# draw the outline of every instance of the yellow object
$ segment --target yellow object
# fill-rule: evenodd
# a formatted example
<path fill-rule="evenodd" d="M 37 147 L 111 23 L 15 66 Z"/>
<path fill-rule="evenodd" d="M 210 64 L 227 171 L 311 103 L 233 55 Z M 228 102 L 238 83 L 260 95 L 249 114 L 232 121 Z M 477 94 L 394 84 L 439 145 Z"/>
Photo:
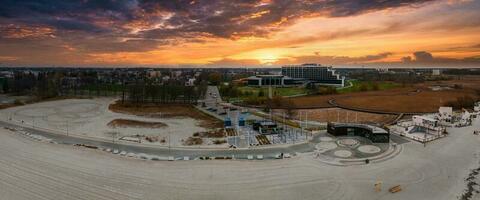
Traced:
<path fill-rule="evenodd" d="M 379 181 L 378 180 L 375 184 L 375 190 L 376 192 L 380 192 L 381 190 L 382 183 Z"/>
<path fill-rule="evenodd" d="M 389 189 L 389 192 L 394 193 L 402 191 L 402 189 L 400 185 L 396 185 L 398 186 L 395 186 Z"/>

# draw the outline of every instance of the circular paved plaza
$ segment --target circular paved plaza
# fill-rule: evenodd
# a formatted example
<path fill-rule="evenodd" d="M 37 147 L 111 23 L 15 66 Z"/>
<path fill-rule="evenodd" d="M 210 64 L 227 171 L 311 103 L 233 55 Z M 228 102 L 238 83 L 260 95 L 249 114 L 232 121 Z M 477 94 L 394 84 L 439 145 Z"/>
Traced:
<path fill-rule="evenodd" d="M 326 134 L 319 137 L 319 143 L 315 147 L 317 153 L 323 155 L 323 157 L 337 158 L 340 159 L 351 159 L 368 158 L 376 156 L 381 154 L 385 152 L 389 149 L 390 144 L 386 143 L 372 143 L 369 139 L 361 137 L 353 137 L 349 136 L 335 137 Z"/>

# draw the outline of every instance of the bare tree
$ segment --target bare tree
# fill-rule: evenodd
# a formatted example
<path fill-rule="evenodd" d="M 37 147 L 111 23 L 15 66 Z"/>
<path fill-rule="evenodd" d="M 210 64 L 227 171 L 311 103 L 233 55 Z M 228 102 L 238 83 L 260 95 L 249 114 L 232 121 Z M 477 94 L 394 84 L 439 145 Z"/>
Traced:
<path fill-rule="evenodd" d="M 284 101 L 284 105 L 285 111 L 287 115 L 287 117 L 291 119 L 292 118 L 297 114 L 297 110 L 295 108 L 295 103 L 290 99 L 288 99 Z"/>

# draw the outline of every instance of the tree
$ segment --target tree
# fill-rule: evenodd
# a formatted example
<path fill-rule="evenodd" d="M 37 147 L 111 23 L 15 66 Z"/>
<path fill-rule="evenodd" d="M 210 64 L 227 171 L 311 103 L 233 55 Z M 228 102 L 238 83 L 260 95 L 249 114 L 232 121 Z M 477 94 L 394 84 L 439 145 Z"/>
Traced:
<path fill-rule="evenodd" d="M 258 97 L 264 97 L 265 95 L 263 90 L 261 88 L 260 91 L 258 93 Z"/>
<path fill-rule="evenodd" d="M 372 90 L 377 91 L 380 89 L 379 86 L 378 82 L 373 82 L 372 85 Z"/>
<path fill-rule="evenodd" d="M 359 90 L 362 91 L 368 91 L 368 85 L 366 83 L 362 83 L 361 85 L 360 83 Z"/>
<path fill-rule="evenodd" d="M 210 73 L 208 76 L 208 82 L 209 80 L 210 84 L 215 85 L 219 85 L 221 83 L 222 79 L 222 74 L 221 74 L 217 72 L 213 72 L 215 73 Z"/>
<path fill-rule="evenodd" d="M 310 94 L 317 94 L 318 92 L 318 88 L 314 83 L 310 83 L 306 85 L 307 93 Z"/>

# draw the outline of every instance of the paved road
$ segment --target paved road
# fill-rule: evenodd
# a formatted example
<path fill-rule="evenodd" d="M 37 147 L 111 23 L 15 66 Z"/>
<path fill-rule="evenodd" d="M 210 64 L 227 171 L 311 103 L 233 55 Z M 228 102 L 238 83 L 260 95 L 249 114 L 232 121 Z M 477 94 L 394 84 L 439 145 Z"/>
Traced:
<path fill-rule="evenodd" d="M 103 148 L 109 148 L 138 154 L 141 153 L 163 157 L 173 156 L 177 159 L 183 159 L 184 156 L 188 156 L 192 159 L 200 157 L 231 157 L 233 156 L 238 159 L 246 159 L 250 155 L 256 156 L 257 155 L 262 155 L 267 159 L 275 158 L 277 156 L 281 153 L 288 153 L 293 154 L 313 151 L 315 144 L 319 142 L 318 140 L 319 134 L 309 143 L 302 143 L 285 147 L 252 148 L 248 149 L 189 149 L 173 148 L 151 147 L 140 146 L 107 142 L 90 139 L 74 137 L 70 136 L 52 133 L 42 130 L 35 129 L 28 127 L 23 127 L 18 125 L 0 121 L 0 126 L 14 128 L 22 128 L 29 133 L 39 135 L 51 139 L 57 143 L 66 144 L 84 144 L 91 145 Z"/>

